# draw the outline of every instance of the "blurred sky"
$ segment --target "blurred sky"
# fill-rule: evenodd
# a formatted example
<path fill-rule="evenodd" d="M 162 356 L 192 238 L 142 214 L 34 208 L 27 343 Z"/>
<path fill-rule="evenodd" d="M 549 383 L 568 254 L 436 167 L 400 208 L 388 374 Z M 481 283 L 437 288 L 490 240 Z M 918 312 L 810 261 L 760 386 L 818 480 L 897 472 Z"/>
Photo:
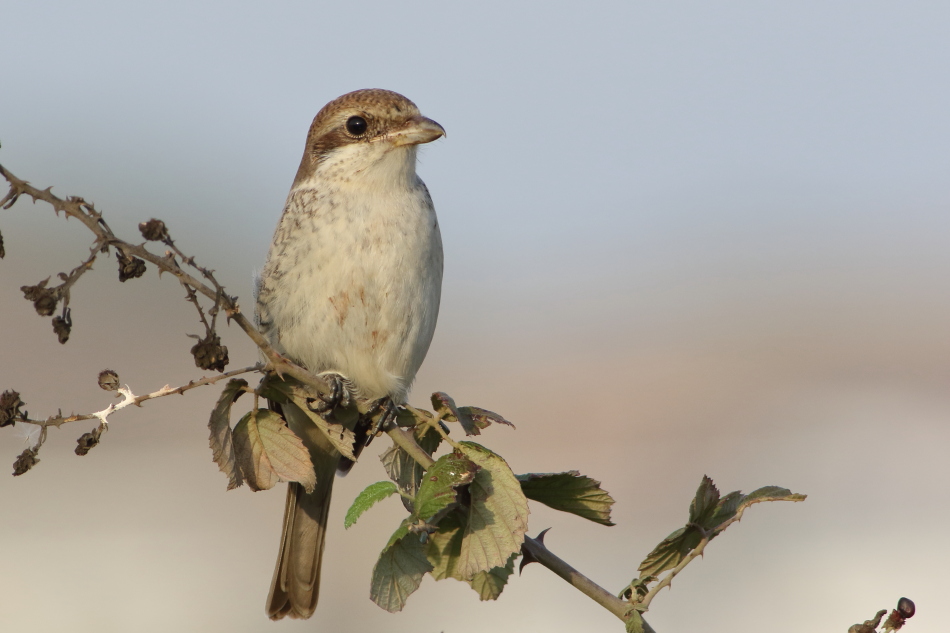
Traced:
<path fill-rule="evenodd" d="M 685 522 L 690 498 L 705 473 L 725 492 L 775 483 L 809 495 L 806 503 L 755 506 L 655 600 L 648 618 L 657 631 L 843 631 L 907 595 L 919 606 L 906 631 L 945 631 L 950 426 L 950 186 L 950 7 L 944 2 L 592 2 L 588 3 L 54 2 L 6 2 L 0 51 L 5 70 L 0 93 L 0 164 L 36 185 L 93 200 L 119 235 L 135 240 L 137 223 L 154 216 L 165 220 L 182 248 L 213 269 L 249 310 L 251 272 L 260 266 L 299 160 L 310 120 L 325 102 L 352 89 L 381 86 L 404 93 L 449 131 L 447 138 L 422 149 L 420 171 L 437 205 L 446 249 L 445 287 L 438 331 L 411 400 L 421 405 L 435 389 L 506 415 L 518 429 L 490 429 L 481 439 L 520 472 L 577 469 L 600 480 L 616 499 L 613 529 L 532 505 L 531 534 L 550 526 L 549 547 L 613 592 L 626 584 L 651 546 Z M 79 423 L 52 430 L 38 466 L 23 478 L 0 477 L 0 630 L 101 632 L 152 631 L 621 631 L 620 622 L 538 565 L 528 566 L 495 603 L 482 603 L 461 583 L 425 581 L 402 614 L 387 615 L 366 599 L 374 558 L 402 515 L 392 499 L 344 533 L 341 517 L 356 491 L 385 475 L 372 456 L 337 484 L 320 607 L 311 621 L 270 623 L 262 611 L 278 543 L 284 492 L 230 492 L 210 458 L 205 425 L 216 391 L 207 389 L 117 414 L 102 444 L 82 460 L 72 454 L 75 438 L 94 425 Z M 0 267 L 0 387 L 18 389 L 33 416 L 104 409 L 111 397 L 95 388 L 96 372 L 110 366 L 138 394 L 201 376 L 187 352 L 201 328 L 174 281 L 154 274 L 119 285 L 113 259 L 103 259 L 73 290 L 74 333 L 64 347 L 17 289 L 78 264 L 90 241 L 82 227 L 24 199 L 0 217 L 7 255 Z M 252 363 L 257 355 L 235 327 L 225 331 L 233 368 Z M 19 425 L 0 433 L 0 463 L 9 464 L 27 444 Z"/>

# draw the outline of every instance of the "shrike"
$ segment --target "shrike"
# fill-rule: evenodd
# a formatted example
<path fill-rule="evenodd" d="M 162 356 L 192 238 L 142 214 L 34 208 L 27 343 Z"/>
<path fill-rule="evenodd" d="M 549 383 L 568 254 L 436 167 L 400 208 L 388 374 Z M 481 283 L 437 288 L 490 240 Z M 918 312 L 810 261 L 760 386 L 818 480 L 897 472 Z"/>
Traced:
<path fill-rule="evenodd" d="M 378 88 L 351 92 L 328 103 L 313 119 L 302 158 L 258 284 L 256 309 L 259 326 L 278 351 L 313 372 L 325 375 L 337 390 L 344 388 L 358 398 L 402 404 L 427 351 L 435 329 L 440 302 L 443 256 L 439 226 L 429 192 L 416 173 L 417 146 L 445 135 L 441 125 L 421 115 L 415 104 L 400 94 Z M 341 455 L 319 438 L 308 443 L 317 476 L 316 489 L 308 495 L 300 484 L 289 483 L 280 550 L 267 606 L 270 618 L 310 618 L 317 604 L 325 533 L 334 475 Z M 300 410 L 289 406 L 284 412 L 290 424 L 312 424 Z"/>

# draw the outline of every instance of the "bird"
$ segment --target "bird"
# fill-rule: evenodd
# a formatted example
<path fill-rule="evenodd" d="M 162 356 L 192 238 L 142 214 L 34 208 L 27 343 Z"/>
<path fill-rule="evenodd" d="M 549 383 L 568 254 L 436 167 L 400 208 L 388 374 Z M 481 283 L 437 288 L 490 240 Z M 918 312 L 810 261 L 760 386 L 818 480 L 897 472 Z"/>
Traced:
<path fill-rule="evenodd" d="M 417 147 L 446 135 L 442 126 L 421 114 L 417 105 L 397 92 L 380 89 L 362 89 L 342 95 L 322 107 L 309 128 L 305 149 L 256 286 L 256 321 L 262 333 L 280 354 L 326 379 L 333 387 L 330 408 L 345 394 L 394 406 L 403 404 L 432 341 L 439 310 L 444 260 L 439 224 L 428 189 L 416 173 Z M 319 432 L 303 411 L 291 404 L 283 407 L 284 418 L 309 448 L 318 481 L 309 495 L 299 483 L 289 482 L 279 554 L 265 610 L 271 619 L 311 617 L 317 605 L 327 520 L 335 471 L 352 466 Z"/>

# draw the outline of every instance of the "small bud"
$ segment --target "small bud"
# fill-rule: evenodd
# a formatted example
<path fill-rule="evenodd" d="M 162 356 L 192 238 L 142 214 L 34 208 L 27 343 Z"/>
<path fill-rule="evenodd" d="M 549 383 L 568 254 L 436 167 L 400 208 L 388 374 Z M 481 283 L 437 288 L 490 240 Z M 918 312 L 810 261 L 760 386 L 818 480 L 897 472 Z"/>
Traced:
<path fill-rule="evenodd" d="M 146 269 L 145 262 L 139 258 L 133 257 L 128 257 L 120 251 L 118 255 L 119 271 L 119 278 L 120 282 L 125 282 L 126 280 L 140 277 L 145 273 Z"/>
<path fill-rule="evenodd" d="M 57 336 L 60 344 L 65 344 L 68 340 L 70 335 L 72 323 L 71 318 L 71 311 L 67 308 L 63 316 L 55 317 L 52 322 L 54 332 Z"/>
<path fill-rule="evenodd" d="M 93 448 L 99 444 L 101 432 L 97 429 L 93 431 L 85 433 L 78 438 L 75 450 L 75 454 L 79 456 L 85 456 Z"/>
<path fill-rule="evenodd" d="M 220 344 L 220 338 L 215 334 L 210 334 L 205 338 L 200 340 L 190 350 L 195 359 L 196 366 L 207 371 L 213 369 L 222 373 L 229 362 L 227 347 Z"/>
<path fill-rule="evenodd" d="M 164 241 L 169 237 L 165 224 L 160 220 L 154 218 L 139 224 L 139 229 L 142 235 L 146 240 L 153 241 Z"/>
<path fill-rule="evenodd" d="M 915 613 L 915 605 L 913 601 L 903 596 L 898 603 L 897 609 L 901 616 L 905 618 L 911 618 Z"/>
<path fill-rule="evenodd" d="M 18 476 L 27 472 L 40 461 L 36 456 L 37 455 L 37 451 L 31 448 L 27 448 L 17 458 L 14 463 L 14 467 L 13 476 Z"/>
<path fill-rule="evenodd" d="M 100 372 L 98 376 L 98 384 L 101 389 L 108 391 L 117 391 L 119 387 L 119 378 L 118 373 L 110 369 L 107 369 Z"/>
<path fill-rule="evenodd" d="M 22 415 L 19 408 L 26 405 L 20 399 L 20 394 L 12 390 L 6 390 L 0 396 L 0 427 L 15 424 L 15 420 Z"/>

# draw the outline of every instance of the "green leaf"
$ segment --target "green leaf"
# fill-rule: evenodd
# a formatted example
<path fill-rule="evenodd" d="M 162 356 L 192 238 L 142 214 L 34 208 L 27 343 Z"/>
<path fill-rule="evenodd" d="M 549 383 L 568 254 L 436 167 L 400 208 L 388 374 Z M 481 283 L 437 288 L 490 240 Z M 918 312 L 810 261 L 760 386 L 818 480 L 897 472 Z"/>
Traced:
<path fill-rule="evenodd" d="M 575 514 L 600 524 L 610 526 L 614 525 L 609 516 L 614 499 L 600 487 L 600 482 L 582 475 L 577 470 L 559 473 L 532 473 L 516 476 L 527 498 L 544 504 L 554 509 Z"/>
<path fill-rule="evenodd" d="M 397 612 L 402 610 L 409 596 L 418 588 L 425 573 L 431 571 L 432 567 L 425 555 L 425 548 L 420 535 L 409 533 L 406 521 L 393 536 L 395 540 L 391 539 L 389 544 L 383 551 L 373 570 L 371 585 L 371 599 L 379 606 L 389 612 Z M 396 534 L 404 531 L 403 536 L 396 538 Z"/>
<path fill-rule="evenodd" d="M 436 581 L 451 578 L 468 583 L 479 595 L 480 600 L 494 600 L 500 595 L 514 569 L 515 562 L 520 552 L 511 554 L 506 565 L 479 572 L 469 579 L 464 578 L 459 571 L 458 564 L 460 559 L 466 512 L 457 508 L 444 517 L 438 524 L 438 530 L 429 536 L 426 555 L 433 568 L 431 574 Z"/>
<path fill-rule="evenodd" d="M 788 489 L 777 486 L 765 486 L 754 491 L 743 498 L 739 505 L 739 509 L 744 509 L 753 504 L 765 501 L 790 501 L 797 502 L 804 501 L 807 497 L 805 494 L 793 493 Z"/>
<path fill-rule="evenodd" d="M 280 404 L 285 411 L 288 407 L 295 406 L 330 441 L 334 448 L 344 456 L 356 461 L 353 451 L 354 437 L 352 430 L 360 414 L 358 405 L 351 401 L 347 407 L 338 407 L 324 417 L 310 410 L 307 403 L 313 393 L 303 383 L 289 376 L 279 377 L 273 374 L 267 374 L 262 380 L 258 388 L 262 396 Z"/>
<path fill-rule="evenodd" d="M 700 485 L 690 506 L 689 515 L 689 522 L 701 524 L 712 512 L 715 508 L 719 501 L 720 494 L 713 482 L 709 477 L 704 475 Z"/>
<path fill-rule="evenodd" d="M 439 522 L 437 531 L 429 535 L 426 553 L 429 561 L 433 565 L 432 576 L 436 581 L 448 578 L 463 580 L 462 576 L 458 573 L 458 564 L 461 551 L 462 540 L 464 533 L 463 526 L 466 522 L 467 511 L 456 509 L 445 516 Z"/>
<path fill-rule="evenodd" d="M 403 494 L 409 497 L 414 497 L 418 490 L 424 472 L 423 468 L 402 449 L 394 445 L 386 450 L 380 457 L 388 476 L 398 485 Z M 431 455 L 436 451 L 442 440 L 441 434 L 427 423 L 419 423 L 414 430 L 415 438 L 420 447 Z M 411 500 L 402 498 L 404 505 L 410 513 L 414 510 Z"/>
<path fill-rule="evenodd" d="M 479 435 L 480 431 L 471 416 L 461 411 L 457 406 L 452 398 L 443 392 L 437 392 L 432 394 L 431 399 L 435 412 L 439 419 L 451 422 L 459 422 L 467 436 Z"/>
<path fill-rule="evenodd" d="M 659 574 L 678 565 L 701 541 L 702 537 L 698 531 L 691 527 L 684 527 L 675 531 L 658 544 L 650 554 L 643 560 L 638 568 L 641 577 Z"/>
<path fill-rule="evenodd" d="M 351 402 L 350 407 L 336 409 L 326 419 L 320 415 L 309 410 L 307 406 L 306 398 L 296 395 L 292 400 L 282 405 L 285 410 L 290 407 L 295 407 L 314 424 L 321 434 L 328 439 L 334 448 L 344 456 L 356 462 L 353 450 L 355 436 L 352 430 L 358 416 L 355 407 Z"/>
<path fill-rule="evenodd" d="M 256 491 L 270 489 L 279 481 L 294 481 L 302 484 L 309 493 L 313 490 L 316 482 L 315 475 L 309 452 L 302 440 L 285 425 L 283 420 L 275 411 L 256 409 L 245 415 L 234 428 L 233 437 L 237 463 L 250 488 Z"/>
<path fill-rule="evenodd" d="M 398 492 L 397 487 L 391 482 L 385 481 L 381 481 L 370 485 L 363 490 L 356 498 L 347 512 L 344 521 L 344 525 L 346 529 L 352 526 L 359 518 L 362 514 L 376 503 Z"/>
<path fill-rule="evenodd" d="M 515 425 L 500 415 L 491 411 L 481 408 L 472 406 L 458 407 L 458 412 L 471 418 L 476 426 L 480 429 L 484 429 L 493 423 L 506 425 L 515 428 Z"/>
<path fill-rule="evenodd" d="M 243 389 L 249 384 L 244 380 L 231 378 L 225 386 L 211 414 L 208 425 L 210 432 L 210 438 L 209 442 L 213 455 L 213 459 L 220 469 L 229 478 L 228 491 L 243 484 L 243 478 L 237 464 L 230 423 L 230 416 L 232 405 L 244 393 Z"/>
<path fill-rule="evenodd" d="M 464 529 L 458 566 L 461 578 L 470 579 L 480 572 L 507 565 L 510 556 L 520 551 L 526 530 L 529 510 L 526 498 L 518 481 L 505 461 L 501 457 L 484 447 L 472 442 L 461 442 L 458 447 L 468 458 L 481 468 L 469 486 L 471 505 Z"/>
<path fill-rule="evenodd" d="M 750 505 L 765 501 L 803 501 L 806 495 L 792 493 L 787 489 L 776 486 L 769 486 L 757 489 L 747 496 L 736 490 L 721 498 L 710 477 L 704 476 L 690 507 L 688 524 L 672 533 L 657 545 L 638 567 L 642 577 L 655 576 L 678 565 L 686 556 L 702 542 L 705 535 L 710 541 L 723 531 L 737 515 L 739 515 Z"/>
<path fill-rule="evenodd" d="M 458 487 L 471 483 L 479 469 L 472 461 L 464 457 L 451 453 L 439 458 L 425 473 L 414 502 L 414 510 L 411 519 L 419 519 L 428 522 L 437 514 L 456 501 Z"/>
<path fill-rule="evenodd" d="M 289 376 L 279 376 L 275 374 L 266 374 L 260 382 L 258 386 L 258 393 L 263 397 L 281 404 L 285 404 L 293 399 L 295 389 L 299 389 L 303 384 Z"/>
<path fill-rule="evenodd" d="M 495 600 L 499 597 L 514 569 L 515 562 L 520 553 L 514 553 L 509 558 L 507 565 L 500 567 L 496 567 L 488 571 L 480 572 L 474 576 L 470 582 L 471 587 L 479 594 L 480 601 Z"/>
<path fill-rule="evenodd" d="M 626 630 L 627 633 L 644 633 L 644 621 L 642 615 L 637 611 L 633 611 L 628 617 L 625 624 Z"/>

